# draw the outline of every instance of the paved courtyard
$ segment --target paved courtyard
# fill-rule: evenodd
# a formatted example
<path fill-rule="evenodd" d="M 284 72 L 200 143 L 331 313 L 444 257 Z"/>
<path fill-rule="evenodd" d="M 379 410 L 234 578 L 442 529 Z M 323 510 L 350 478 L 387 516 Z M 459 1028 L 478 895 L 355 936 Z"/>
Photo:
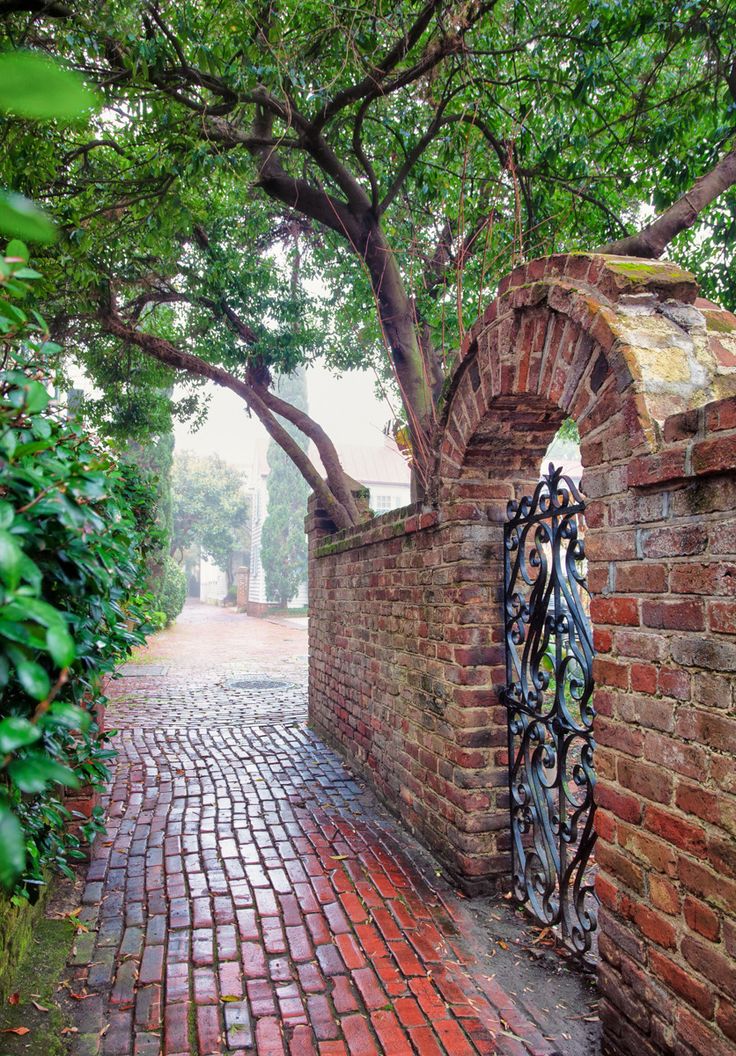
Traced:
<path fill-rule="evenodd" d="M 76 1016 L 75 1054 L 114 1056 L 245 1054 L 264 1056 L 475 1056 L 547 1056 L 568 1051 L 544 1035 L 520 1004 L 473 955 L 465 938 L 476 925 L 465 902 L 455 896 L 435 865 L 306 725 L 306 633 L 303 625 L 250 619 L 229 611 L 192 604 L 174 626 L 141 651 L 111 688 L 108 727 L 118 729 L 117 758 L 108 804 L 108 833 L 94 845 L 81 918 L 89 929 L 78 934 L 69 983 Z"/>

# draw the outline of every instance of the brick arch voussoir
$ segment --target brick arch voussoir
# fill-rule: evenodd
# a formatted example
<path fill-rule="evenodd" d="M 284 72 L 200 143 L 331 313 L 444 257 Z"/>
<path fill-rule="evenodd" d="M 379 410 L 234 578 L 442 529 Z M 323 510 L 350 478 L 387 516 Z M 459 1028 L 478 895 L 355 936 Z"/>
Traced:
<path fill-rule="evenodd" d="M 610 297 L 590 283 L 591 275 L 596 276 L 600 258 L 574 257 L 572 269 L 567 258 L 550 258 L 518 268 L 500 284 L 498 296 L 469 331 L 461 347 L 459 360 L 448 385 L 437 432 L 434 491 L 437 495 L 442 483 L 462 476 L 468 450 L 483 423 L 488 424 L 489 416 L 512 414 L 509 401 L 543 401 L 558 412 L 559 420 L 570 415 L 580 426 L 583 466 L 593 467 L 616 451 L 624 458 L 654 449 L 656 432 L 644 400 L 637 391 L 629 360 L 620 354 L 616 317 Z M 552 274 L 540 274 L 540 266 L 551 266 Z M 587 265 L 586 279 L 575 272 Z"/>

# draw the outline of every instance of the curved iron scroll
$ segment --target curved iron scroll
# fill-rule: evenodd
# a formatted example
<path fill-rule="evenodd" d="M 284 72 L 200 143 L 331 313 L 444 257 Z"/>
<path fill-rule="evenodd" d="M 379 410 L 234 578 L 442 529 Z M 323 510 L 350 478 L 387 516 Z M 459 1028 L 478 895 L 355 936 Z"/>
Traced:
<path fill-rule="evenodd" d="M 594 717 L 592 665 L 594 652 L 587 603 L 584 543 L 580 529 L 586 504 L 572 480 L 551 464 L 532 495 L 510 503 L 504 532 L 506 675 L 504 699 L 508 712 L 509 777 L 514 895 L 545 925 L 559 925 L 565 942 L 580 954 L 588 950 L 597 924 L 597 903 L 591 875 L 595 812 L 592 726 Z"/>

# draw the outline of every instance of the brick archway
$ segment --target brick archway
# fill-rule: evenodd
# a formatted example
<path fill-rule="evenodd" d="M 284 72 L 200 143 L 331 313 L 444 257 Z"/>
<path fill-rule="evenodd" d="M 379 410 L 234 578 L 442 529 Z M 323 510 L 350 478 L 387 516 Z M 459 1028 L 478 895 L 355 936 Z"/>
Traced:
<path fill-rule="evenodd" d="M 717 827 L 736 785 L 724 781 L 722 747 L 736 747 L 736 721 L 715 715 L 714 679 L 730 702 L 736 657 L 724 631 L 736 632 L 736 573 L 718 539 L 719 519 L 736 505 L 736 442 L 720 430 L 736 426 L 734 339 L 726 346 L 719 334 L 734 335 L 732 317 L 697 299 L 692 278 L 670 265 L 577 255 L 534 262 L 513 272 L 488 310 L 469 332 L 445 403 L 433 493 L 443 514 L 466 523 L 468 514 L 483 508 L 488 526 L 488 584 L 499 602 L 501 588 L 500 533 L 507 499 L 532 491 L 545 450 L 564 416 L 579 423 L 589 531 L 586 539 L 596 648 L 598 771 L 598 891 L 601 902 L 601 982 L 605 1053 L 729 1053 L 736 1038 L 736 925 L 736 851 L 722 830 L 736 831 L 727 821 Z M 491 631 L 497 651 L 487 656 L 494 684 L 503 682 L 502 627 Z M 496 705 L 490 721 L 495 728 L 505 722 L 504 710 Z M 498 855 L 508 846 L 503 828 L 495 841 Z M 504 747 L 498 748 L 493 762 L 506 765 Z M 710 700 L 697 696 L 709 686 Z M 506 791 L 495 798 L 499 811 Z"/>
<path fill-rule="evenodd" d="M 446 394 L 437 441 L 437 462 L 428 504 L 376 518 L 359 529 L 338 534 L 313 505 L 310 520 L 310 712 L 314 725 L 368 776 L 381 795 L 472 894 L 508 872 L 505 714 L 496 693 L 504 678 L 501 551 L 506 504 L 536 481 L 541 457 L 564 415 L 575 417 L 581 433 L 588 526 L 587 543 L 596 649 L 599 895 L 601 899 L 602 1009 L 608 1054 L 727 1056 L 736 1040 L 736 778 L 736 403 L 736 318 L 697 298 L 695 280 L 673 265 L 581 254 L 548 258 L 517 269 L 502 282 L 496 299 L 468 334 Z"/>
<path fill-rule="evenodd" d="M 439 501 L 455 498 L 454 480 L 473 480 L 472 468 L 495 466 L 499 477 L 506 471 L 535 478 L 547 444 L 564 417 L 574 417 L 580 429 L 583 465 L 591 471 L 601 464 L 621 462 L 656 450 L 660 424 L 667 416 L 721 395 L 715 380 L 721 368 L 705 337 L 698 344 L 685 340 L 676 318 L 687 327 L 688 309 L 698 292 L 692 276 L 673 265 L 581 254 L 549 257 L 515 269 L 501 284 L 498 296 L 466 335 L 444 404 L 440 426 L 434 494 Z"/>

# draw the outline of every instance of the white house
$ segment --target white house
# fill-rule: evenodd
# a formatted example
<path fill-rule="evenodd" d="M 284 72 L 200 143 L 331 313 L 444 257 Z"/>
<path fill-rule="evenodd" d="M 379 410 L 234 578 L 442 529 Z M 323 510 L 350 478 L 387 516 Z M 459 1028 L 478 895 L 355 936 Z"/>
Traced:
<path fill-rule="evenodd" d="M 337 448 L 344 470 L 353 478 L 368 487 L 370 493 L 369 504 L 372 510 L 378 514 L 410 504 L 410 471 L 393 438 L 385 437 L 381 446 L 342 445 Z M 269 471 L 267 458 L 268 440 L 257 442 L 250 474 L 251 514 L 251 550 L 248 613 L 259 614 L 267 610 L 268 603 L 265 586 L 265 576 L 261 561 L 261 535 L 268 504 L 267 482 Z M 306 582 L 290 604 L 289 608 L 303 608 L 307 602 L 307 587 Z M 319 468 L 320 463 L 314 449 L 310 449 L 310 456 Z"/>

